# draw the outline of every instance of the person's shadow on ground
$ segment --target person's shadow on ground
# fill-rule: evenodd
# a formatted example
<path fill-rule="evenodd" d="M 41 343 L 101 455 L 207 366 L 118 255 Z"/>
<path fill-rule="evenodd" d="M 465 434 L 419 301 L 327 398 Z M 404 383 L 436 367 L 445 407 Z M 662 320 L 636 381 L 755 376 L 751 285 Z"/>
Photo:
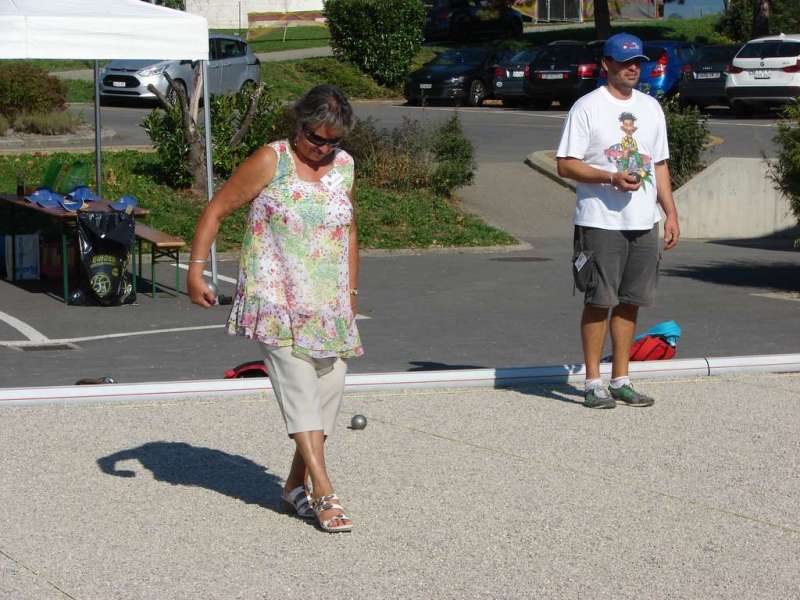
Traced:
<path fill-rule="evenodd" d="M 236 499 L 283 513 L 280 502 L 282 487 L 282 482 L 277 476 L 268 472 L 266 468 L 242 456 L 229 454 L 219 450 L 193 446 L 187 443 L 159 441 L 147 443 L 138 447 L 120 451 L 97 460 L 97 464 L 103 473 L 120 477 L 136 477 L 136 472 L 117 468 L 118 461 L 138 460 L 143 467 L 151 471 L 156 480 L 175 485 L 202 487 Z"/>

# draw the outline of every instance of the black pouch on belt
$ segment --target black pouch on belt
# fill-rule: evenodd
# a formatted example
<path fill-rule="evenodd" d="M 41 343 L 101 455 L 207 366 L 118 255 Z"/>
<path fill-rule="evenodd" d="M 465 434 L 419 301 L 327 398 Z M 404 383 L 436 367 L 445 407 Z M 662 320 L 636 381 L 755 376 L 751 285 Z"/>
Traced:
<path fill-rule="evenodd" d="M 572 268 L 574 284 L 573 295 L 576 288 L 581 292 L 585 292 L 597 285 L 597 270 L 593 251 L 585 249 L 583 227 L 576 225 L 574 237 L 574 251 L 572 259 Z"/>

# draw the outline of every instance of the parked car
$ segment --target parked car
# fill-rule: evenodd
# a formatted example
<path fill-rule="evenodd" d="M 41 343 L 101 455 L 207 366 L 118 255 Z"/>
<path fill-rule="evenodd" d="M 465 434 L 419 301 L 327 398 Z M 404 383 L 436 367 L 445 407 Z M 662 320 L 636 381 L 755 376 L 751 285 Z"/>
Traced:
<path fill-rule="evenodd" d="M 672 96 L 676 93 L 685 67 L 692 63 L 697 47 L 692 43 L 673 41 L 645 41 L 644 46 L 644 54 L 650 59 L 641 63 L 641 76 L 637 89 L 654 97 Z"/>
<path fill-rule="evenodd" d="M 502 100 L 505 106 L 517 106 L 526 102 L 528 98 L 524 86 L 524 81 L 530 72 L 531 64 L 541 49 L 535 48 L 525 50 L 515 53 L 507 59 L 500 62 L 494 69 L 492 88 L 494 92 L 494 97 Z"/>
<path fill-rule="evenodd" d="M 733 110 L 738 114 L 748 113 L 757 105 L 780 105 L 796 101 L 800 94 L 800 34 L 782 35 L 759 38 L 748 42 L 737 53 L 728 69 L 726 80 L 726 94 Z"/>
<path fill-rule="evenodd" d="M 162 93 L 171 98 L 175 91 L 168 85 L 165 72 L 185 90 L 189 89 L 192 83 L 194 62 L 188 60 L 174 61 L 161 61 L 155 60 L 111 60 L 101 71 L 101 99 L 106 100 L 123 98 L 136 101 L 155 101 L 157 96 L 148 89 L 148 85 L 152 84 Z M 208 86 L 210 95 L 238 91 L 247 85 L 258 83 L 261 79 L 260 62 L 245 41 L 237 37 L 217 34 L 209 36 Z"/>
<path fill-rule="evenodd" d="M 426 19 L 423 31 L 426 40 L 445 39 L 464 41 L 480 36 L 495 36 L 518 37 L 522 35 L 524 22 L 531 22 L 532 18 L 509 7 L 506 2 L 489 0 L 424 0 L 426 11 Z"/>
<path fill-rule="evenodd" d="M 741 45 L 722 45 L 720 46 L 706 46 L 698 49 L 691 64 L 685 65 L 679 85 L 679 96 L 681 103 L 695 105 L 701 108 L 715 104 L 728 105 L 728 100 L 725 89 L 726 79 L 726 71 Z"/>
<path fill-rule="evenodd" d="M 491 97 L 493 69 L 496 64 L 506 56 L 507 52 L 483 48 L 460 48 L 445 51 L 421 68 L 411 73 L 405 80 L 404 94 L 409 104 L 417 105 L 423 102 L 443 100 L 475 106 L 482 104 L 483 100 Z"/>
<path fill-rule="evenodd" d="M 578 98 L 594 89 L 601 69 L 600 63 L 604 41 L 581 42 L 566 40 L 553 42 L 542 48 L 531 65 L 529 72 L 523 83 L 526 95 L 536 109 L 547 109 L 555 99 L 565 107 L 570 105 Z"/>

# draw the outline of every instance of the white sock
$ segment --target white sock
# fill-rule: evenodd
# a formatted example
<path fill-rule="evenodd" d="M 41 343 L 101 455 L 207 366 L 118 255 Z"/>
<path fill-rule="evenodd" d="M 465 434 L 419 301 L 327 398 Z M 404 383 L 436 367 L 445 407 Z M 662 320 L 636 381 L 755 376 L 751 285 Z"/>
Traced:
<path fill-rule="evenodd" d="M 585 391 L 589 391 L 591 389 L 598 388 L 602 388 L 603 384 L 601 378 L 594 379 L 585 379 Z"/>
<path fill-rule="evenodd" d="M 610 382 L 610 386 L 615 389 L 618 389 L 626 385 L 632 384 L 628 375 L 616 378 L 612 378 Z"/>

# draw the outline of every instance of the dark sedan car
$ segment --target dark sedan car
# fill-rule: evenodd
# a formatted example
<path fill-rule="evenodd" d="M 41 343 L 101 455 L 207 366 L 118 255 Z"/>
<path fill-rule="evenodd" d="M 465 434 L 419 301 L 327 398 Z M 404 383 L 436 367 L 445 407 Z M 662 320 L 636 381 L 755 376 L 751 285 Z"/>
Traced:
<path fill-rule="evenodd" d="M 493 85 L 494 97 L 502 100 L 505 106 L 517 106 L 526 102 L 527 97 L 523 81 L 530 71 L 530 66 L 540 50 L 535 48 L 521 51 L 514 54 L 506 60 L 500 62 L 494 69 Z"/>
<path fill-rule="evenodd" d="M 462 48 L 448 50 L 440 54 L 436 58 L 408 76 L 405 81 L 404 94 L 409 104 L 416 105 L 424 102 L 445 100 L 477 107 L 487 98 L 491 96 L 491 83 L 494 66 L 506 56 L 503 52 L 479 48 Z"/>
<path fill-rule="evenodd" d="M 679 95 L 681 103 L 697 105 L 702 108 L 711 105 L 728 105 L 728 100 L 725 89 L 726 81 L 726 70 L 741 46 L 737 45 L 727 45 L 725 46 L 707 46 L 699 49 L 692 63 L 684 67 L 683 75 L 679 84 Z"/>
<path fill-rule="evenodd" d="M 526 94 L 536 109 L 547 109 L 555 99 L 564 107 L 570 105 L 581 96 L 595 89 L 601 67 L 603 41 L 582 42 L 566 40 L 552 42 L 543 48 L 536 57 L 524 82 Z"/>

